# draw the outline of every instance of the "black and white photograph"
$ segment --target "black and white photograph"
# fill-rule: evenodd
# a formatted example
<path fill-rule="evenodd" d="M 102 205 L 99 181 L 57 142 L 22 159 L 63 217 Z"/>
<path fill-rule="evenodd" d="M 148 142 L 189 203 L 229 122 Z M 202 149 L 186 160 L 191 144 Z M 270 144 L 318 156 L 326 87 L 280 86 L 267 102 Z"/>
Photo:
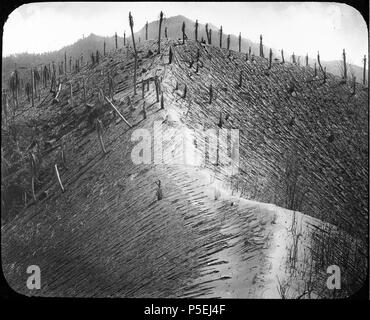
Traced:
<path fill-rule="evenodd" d="M 1 259 L 4 282 L 10 291 L 25 298 L 138 298 L 191 300 L 217 298 L 209 307 L 191 305 L 185 310 L 175 307 L 162 308 L 154 302 L 137 311 L 144 316 L 161 315 L 174 318 L 180 314 L 213 316 L 228 311 L 227 299 L 306 300 L 346 299 L 361 294 L 362 299 L 369 299 L 369 141 L 368 18 L 351 5 L 337 2 L 35 2 L 18 6 L 3 18 L 2 44 L 1 161 Z"/>

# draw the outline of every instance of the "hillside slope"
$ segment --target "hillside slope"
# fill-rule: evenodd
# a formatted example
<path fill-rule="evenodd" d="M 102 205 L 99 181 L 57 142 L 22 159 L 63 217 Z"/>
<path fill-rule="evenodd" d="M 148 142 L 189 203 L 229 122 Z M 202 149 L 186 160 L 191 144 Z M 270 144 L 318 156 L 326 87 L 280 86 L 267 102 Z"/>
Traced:
<path fill-rule="evenodd" d="M 36 190 L 38 202 L 29 201 L 24 209 L 11 211 L 2 221 L 2 251 L 3 271 L 12 288 L 26 295 L 59 296 L 179 297 L 332 297 L 334 293 L 326 288 L 326 268 L 332 264 L 341 265 L 344 289 L 338 295 L 346 296 L 358 290 L 365 279 L 367 264 L 368 130 L 367 89 L 359 85 L 354 96 L 350 87 L 329 74 L 325 84 L 320 73 L 315 79 L 312 68 L 285 64 L 274 64 L 270 70 L 265 59 L 246 60 L 245 55 L 190 41 L 183 45 L 175 40 L 162 40 L 162 54 L 156 54 L 156 41 L 142 41 L 138 44 L 139 58 L 137 94 L 133 94 L 134 59 L 132 49 L 126 48 L 110 53 L 96 66 L 85 65 L 80 72 L 63 78 L 60 102 L 52 104 L 52 96 L 46 89 L 33 109 L 24 99 L 15 121 L 21 128 L 31 124 L 42 129 L 34 133 L 40 140 L 43 158 Z M 181 147 L 184 128 L 193 132 L 183 138 L 193 145 L 192 151 L 198 152 L 202 140 L 198 128 L 216 128 L 222 113 L 225 128 L 238 128 L 240 133 L 240 170 L 231 177 L 224 165 L 207 163 L 197 166 L 171 162 L 184 156 Z M 138 143 L 132 136 L 140 128 L 152 133 L 155 120 L 163 125 L 163 146 L 164 163 L 136 164 L 132 162 L 132 150 Z M 83 102 L 82 77 L 86 80 L 88 103 L 97 107 L 105 128 L 103 137 L 108 154 L 102 153 L 96 132 L 89 125 L 90 114 Z M 113 115 L 108 105 L 100 102 L 95 90 L 98 86 L 108 95 L 107 73 L 114 78 L 114 103 L 133 128 Z M 40 265 L 42 274 L 43 288 L 35 293 L 26 288 L 26 267 L 32 264 Z M 57 148 L 62 138 L 66 144 L 67 168 L 60 166 L 61 178 L 67 191 L 61 192 L 53 172 L 54 162 L 59 161 Z M 164 110 L 156 100 L 156 92 L 152 81 L 142 97 L 141 80 L 158 76 L 164 99 Z M 14 171 L 29 186 L 29 175 L 22 161 Z M 31 141 L 32 132 L 20 132 L 20 149 L 24 150 Z M 156 201 L 156 182 L 159 178 L 162 183 L 163 200 Z M 245 199 L 273 203 L 285 207 L 293 206 L 292 211 Z M 73 82 L 73 107 L 70 102 L 68 80 Z M 170 45 L 174 54 L 172 64 L 167 64 Z M 209 85 L 213 88 L 213 100 L 209 101 Z M 154 140 L 151 153 L 160 148 Z M 240 70 L 243 75 L 242 85 L 238 86 Z M 145 100 L 147 118 L 141 110 Z M 296 90 L 288 93 L 293 81 Z M 199 62 L 195 58 L 199 48 Z"/>

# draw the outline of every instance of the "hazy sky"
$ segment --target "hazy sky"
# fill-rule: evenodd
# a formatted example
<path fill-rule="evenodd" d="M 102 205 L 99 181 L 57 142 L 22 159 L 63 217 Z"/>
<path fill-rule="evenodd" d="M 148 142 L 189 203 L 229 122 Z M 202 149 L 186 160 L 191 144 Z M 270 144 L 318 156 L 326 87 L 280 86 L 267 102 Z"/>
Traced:
<path fill-rule="evenodd" d="M 121 3 L 113 2 L 73 2 L 56 2 L 52 3 L 35 3 L 23 5 L 11 13 L 4 26 L 3 43 L 3 56 L 20 52 L 39 53 L 58 49 L 92 33 L 105 36 L 112 36 L 116 32 L 122 36 L 124 29 L 129 33 L 128 12 L 132 12 L 134 20 L 134 31 L 140 30 L 146 21 L 157 20 L 161 9 L 167 17 L 181 14 L 193 20 L 198 19 L 200 23 L 208 22 L 217 26 L 222 25 L 225 34 L 231 33 L 237 35 L 241 32 L 243 36 L 255 42 L 259 42 L 259 35 L 263 34 L 265 44 L 277 49 L 283 48 L 285 52 L 293 52 L 297 54 L 315 56 L 319 49 L 322 60 L 341 59 L 342 49 L 346 48 L 349 63 L 361 65 L 363 56 L 368 53 L 368 33 L 366 23 L 359 12 L 347 5 L 336 3 L 315 3 L 311 2 L 295 3 L 282 3 L 194 2 L 143 2 L 135 3 L 125 2 Z"/>

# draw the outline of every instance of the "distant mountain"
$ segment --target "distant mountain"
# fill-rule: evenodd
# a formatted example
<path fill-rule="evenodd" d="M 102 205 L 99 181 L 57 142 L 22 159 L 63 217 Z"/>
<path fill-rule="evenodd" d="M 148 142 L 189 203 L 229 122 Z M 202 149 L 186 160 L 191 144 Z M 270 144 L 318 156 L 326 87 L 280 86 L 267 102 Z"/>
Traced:
<path fill-rule="evenodd" d="M 14 69 L 15 65 L 25 71 L 33 64 L 35 66 L 43 64 L 47 64 L 53 61 L 64 61 L 64 52 L 67 52 L 67 58 L 72 57 L 72 63 L 83 54 L 84 59 L 89 60 L 92 52 L 96 52 L 96 50 L 103 51 L 104 40 L 105 41 L 107 51 L 114 49 L 115 45 L 115 41 L 114 36 L 106 37 L 90 34 L 87 38 L 80 39 L 76 42 L 57 51 L 49 52 L 41 54 L 30 54 L 26 53 L 18 54 L 3 58 L 2 78 L 4 83 Z M 167 28 L 167 34 L 170 39 L 182 38 L 182 25 L 185 21 L 185 30 L 186 34 L 189 39 L 194 39 L 195 35 L 195 22 L 181 15 L 164 18 L 162 26 L 161 37 L 165 37 L 165 28 Z M 246 38 L 242 37 L 241 42 L 241 48 L 242 52 L 247 52 L 251 47 L 251 52 L 258 56 L 259 52 L 259 43 L 256 43 Z M 322 65 L 327 67 L 327 71 L 335 75 L 340 76 L 340 61 L 322 61 Z M 153 21 L 148 24 L 148 39 L 157 39 L 159 31 L 159 21 Z M 209 29 L 212 30 L 212 44 L 219 47 L 219 26 L 209 24 Z M 362 81 L 363 73 L 363 68 L 354 65 L 350 67 L 358 82 Z M 230 50 L 238 50 L 238 35 L 230 34 Z M 198 30 L 198 40 L 202 39 L 206 40 L 205 24 L 199 23 Z M 141 41 L 145 40 L 145 24 L 140 30 L 135 33 L 135 41 Z M 282 59 L 280 49 L 276 49 L 272 48 L 274 58 Z M 227 48 L 227 34 L 223 34 L 222 41 L 222 47 Z M 118 46 L 122 47 L 124 42 L 123 37 L 118 36 Z M 264 53 L 267 58 L 270 47 L 264 45 Z M 291 53 L 285 52 L 285 60 L 290 62 Z M 128 29 L 126 35 L 128 42 L 132 39 Z M 313 58 L 308 61 L 312 66 L 315 61 Z M 300 56 L 301 64 L 304 64 L 304 57 Z"/>
<path fill-rule="evenodd" d="M 182 25 L 185 21 L 185 33 L 189 39 L 194 39 L 195 35 L 195 22 L 181 15 L 163 19 L 162 29 L 161 33 L 163 37 L 165 33 L 165 27 L 167 27 L 167 34 L 169 38 L 173 39 L 177 38 L 182 39 Z M 241 50 L 245 52 L 251 47 L 251 49 L 254 54 L 258 54 L 259 50 L 259 44 L 255 43 L 248 39 L 242 37 L 241 44 Z M 158 38 L 159 28 L 159 21 L 154 21 L 149 23 L 148 24 L 148 39 L 154 39 Z M 212 31 L 212 44 L 219 47 L 219 32 L 220 26 L 216 26 L 212 24 L 208 24 L 208 28 Z M 207 38 L 205 30 L 205 24 L 199 23 L 198 28 L 198 41 L 202 40 L 202 38 L 206 41 Z M 230 50 L 238 50 L 238 35 L 230 35 Z M 140 39 L 145 39 L 145 26 L 135 33 L 136 41 L 140 36 Z M 227 34 L 223 33 L 222 42 L 222 47 L 227 48 Z M 266 57 L 268 53 L 269 47 L 264 47 Z"/>
<path fill-rule="evenodd" d="M 110 37 L 104 37 L 93 34 L 90 34 L 89 36 L 79 40 L 76 42 L 59 50 L 40 54 L 36 54 L 22 53 L 9 56 L 2 59 L 2 79 L 5 80 L 14 69 L 16 65 L 20 72 L 25 72 L 32 66 L 38 66 L 50 63 L 53 61 L 57 62 L 64 61 L 64 54 L 67 53 L 67 60 L 69 65 L 69 58 L 72 57 L 72 63 L 83 54 L 85 61 L 90 60 L 90 56 L 92 52 L 96 52 L 96 50 L 103 51 L 104 40 L 106 43 L 106 50 L 108 51 L 113 49 L 115 44 L 114 36 Z"/>

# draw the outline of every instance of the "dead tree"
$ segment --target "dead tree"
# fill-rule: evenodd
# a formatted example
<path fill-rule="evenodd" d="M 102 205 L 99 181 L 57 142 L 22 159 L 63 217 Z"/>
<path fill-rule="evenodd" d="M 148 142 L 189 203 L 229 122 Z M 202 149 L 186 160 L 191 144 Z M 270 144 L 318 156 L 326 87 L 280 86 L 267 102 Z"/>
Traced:
<path fill-rule="evenodd" d="M 161 94 L 160 105 L 160 109 L 164 109 L 164 97 L 162 92 Z"/>
<path fill-rule="evenodd" d="M 65 51 L 64 58 L 64 65 L 65 71 L 64 69 L 66 75 L 67 73 L 67 56 Z"/>
<path fill-rule="evenodd" d="M 143 111 L 142 109 L 143 115 L 143 116 L 144 121 L 147 117 L 145 103 L 145 99 L 143 102 Z"/>
<path fill-rule="evenodd" d="M 173 55 L 172 48 L 170 45 L 169 52 L 169 63 L 167 64 L 171 64 L 172 62 Z"/>
<path fill-rule="evenodd" d="M 65 192 L 65 190 L 61 180 L 57 164 L 55 162 L 54 168 L 57 179 L 57 180 L 62 191 L 63 192 Z"/>
<path fill-rule="evenodd" d="M 165 26 L 165 38 L 168 39 L 167 26 Z"/>
<path fill-rule="evenodd" d="M 343 49 L 343 77 L 344 81 L 347 81 L 347 69 L 346 56 L 345 49 Z"/>
<path fill-rule="evenodd" d="M 270 47 L 269 56 L 269 69 L 271 69 L 272 63 L 272 57 L 273 53 L 272 55 L 272 50 Z"/>
<path fill-rule="evenodd" d="M 353 88 L 352 95 L 355 95 L 356 93 L 356 78 L 357 77 L 353 76 Z"/>
<path fill-rule="evenodd" d="M 84 106 L 86 106 L 86 81 L 84 76 L 83 78 L 83 98 Z"/>
<path fill-rule="evenodd" d="M 99 90 L 101 97 L 102 95 L 105 100 L 118 116 L 131 128 L 132 126 L 124 117 L 118 110 L 110 100 L 108 97 L 104 96 L 102 91 L 101 89 Z M 130 97 L 128 95 L 128 100 L 130 107 L 131 110 L 133 106 L 132 106 Z"/>
<path fill-rule="evenodd" d="M 238 47 L 239 50 L 237 51 L 241 52 L 241 33 L 239 33 L 238 44 L 239 49 Z"/>
<path fill-rule="evenodd" d="M 103 152 L 105 154 L 108 152 L 106 151 L 103 139 L 103 126 L 102 121 L 98 118 L 96 119 L 95 120 L 95 128 L 98 134 L 99 141 Z"/>
<path fill-rule="evenodd" d="M 228 35 L 227 40 L 227 50 L 231 49 L 230 48 L 230 35 Z"/>
<path fill-rule="evenodd" d="M 157 201 L 159 201 L 163 199 L 163 194 L 161 186 L 161 180 L 158 180 L 158 183 L 156 180 L 155 184 L 156 183 L 158 188 L 157 189 L 156 193 Z"/>
<path fill-rule="evenodd" d="M 305 58 L 306 62 L 306 67 L 308 67 L 309 63 L 308 64 L 309 57 L 308 59 L 308 55 L 307 53 Z"/>
<path fill-rule="evenodd" d="M 155 85 L 156 93 L 156 102 L 159 102 L 160 85 L 160 83 L 158 77 L 155 77 L 154 81 Z"/>
<path fill-rule="evenodd" d="M 282 63 L 285 63 L 284 54 L 283 48 L 281 51 Z"/>
<path fill-rule="evenodd" d="M 163 18 L 163 13 L 161 10 L 160 14 L 159 23 L 159 29 L 158 44 L 158 55 L 160 52 L 160 46 L 161 34 L 161 30 Z"/>
<path fill-rule="evenodd" d="M 198 39 L 198 29 L 199 23 L 198 25 L 198 20 L 196 20 L 195 25 L 195 40 L 197 43 Z"/>
<path fill-rule="evenodd" d="M 220 112 L 219 115 L 219 120 L 218 127 L 222 129 L 222 127 L 224 123 L 222 115 L 222 112 Z"/>
<path fill-rule="evenodd" d="M 239 76 L 239 81 L 238 86 L 241 87 L 242 87 L 243 74 L 242 71 L 240 71 Z"/>
<path fill-rule="evenodd" d="M 34 92 L 35 88 L 34 81 L 34 75 L 33 68 L 31 68 L 31 93 L 32 103 L 32 107 L 34 107 Z M 55 80 L 55 74 L 54 76 L 54 82 Z"/>
<path fill-rule="evenodd" d="M 18 98 L 20 87 L 20 83 L 19 79 L 18 72 L 16 69 L 14 72 L 12 72 L 9 82 L 9 89 L 11 90 L 14 104 L 15 104 L 15 106 L 14 111 L 16 108 L 17 110 L 19 105 L 18 102 Z"/>
<path fill-rule="evenodd" d="M 70 104 L 73 109 L 73 85 L 71 80 L 70 82 Z"/>
<path fill-rule="evenodd" d="M 364 62 L 363 71 L 363 85 L 367 84 L 366 83 L 366 55 L 364 55 L 363 62 Z"/>
<path fill-rule="evenodd" d="M 134 50 L 135 61 L 134 68 L 134 95 L 136 95 L 136 78 L 137 60 L 137 53 L 136 48 L 134 35 L 133 28 L 134 24 L 131 12 L 129 12 L 129 23 L 131 31 L 132 39 Z M 160 36 L 159 34 L 158 48 L 158 52 L 160 52 Z M 163 15 L 162 11 L 161 14 Z"/>
<path fill-rule="evenodd" d="M 4 114 L 4 123 L 7 128 L 8 125 L 8 116 L 9 110 L 8 99 L 6 91 L 3 90 L 2 93 L 2 107 Z M 27 86 L 26 88 L 26 93 L 27 91 Z"/>
<path fill-rule="evenodd" d="M 186 38 L 185 31 L 185 22 L 183 22 L 182 27 L 182 44 L 185 44 L 185 36 Z"/>
<path fill-rule="evenodd" d="M 221 25 L 219 32 L 219 37 L 220 35 L 219 42 L 220 48 L 222 48 L 222 27 Z"/>
<path fill-rule="evenodd" d="M 124 46 L 126 46 L 126 34 L 124 30 Z"/>
<path fill-rule="evenodd" d="M 118 47 L 117 34 L 115 31 L 115 48 L 117 51 Z"/>
<path fill-rule="evenodd" d="M 106 56 L 106 43 L 104 40 L 103 49 L 103 55 Z"/>
<path fill-rule="evenodd" d="M 44 88 L 48 87 L 47 86 L 47 82 L 49 79 L 50 73 L 49 75 L 48 69 L 45 65 L 42 72 L 43 84 L 44 82 Z"/>
<path fill-rule="evenodd" d="M 209 34 L 208 23 L 206 23 L 205 27 L 207 40 L 208 44 L 210 44 L 210 38 Z"/>
<path fill-rule="evenodd" d="M 212 84 L 210 84 L 209 89 L 209 104 L 212 104 L 213 94 L 213 89 Z"/>
<path fill-rule="evenodd" d="M 29 156 L 30 167 L 31 179 L 31 190 L 33 198 L 33 199 L 36 203 L 37 199 L 35 193 L 35 180 L 37 177 L 37 170 L 36 163 L 37 163 L 35 154 L 31 152 Z"/>
<path fill-rule="evenodd" d="M 324 72 L 323 69 L 323 68 L 320 61 L 320 55 L 318 50 L 317 59 L 318 63 L 320 70 L 320 71 Z"/>
<path fill-rule="evenodd" d="M 143 79 L 142 84 L 142 99 L 144 99 L 144 94 L 145 90 L 144 86 L 145 88 L 145 83 Z"/>
<path fill-rule="evenodd" d="M 292 55 L 292 60 L 293 64 L 296 64 L 296 59 L 294 51 Z"/>
<path fill-rule="evenodd" d="M 261 34 L 260 36 L 260 44 L 259 49 L 260 49 L 259 51 L 260 57 L 264 57 L 263 46 L 263 38 Z"/>
<path fill-rule="evenodd" d="M 110 76 L 108 72 L 108 77 L 107 81 L 108 80 L 109 96 L 112 101 L 113 101 L 114 91 L 114 84 L 113 77 Z"/>
<path fill-rule="evenodd" d="M 183 100 L 184 99 L 186 98 L 187 90 L 187 86 L 185 83 L 184 90 L 182 96 Z"/>
<path fill-rule="evenodd" d="M 61 85 L 62 87 L 61 83 L 59 83 L 58 90 L 55 88 L 56 93 L 54 99 L 53 98 L 53 103 L 58 102 L 59 102 L 59 95 L 61 91 Z M 54 79 L 54 83 L 56 84 L 56 82 Z"/>
<path fill-rule="evenodd" d="M 148 40 L 148 21 L 146 21 L 145 28 L 145 40 Z"/>

